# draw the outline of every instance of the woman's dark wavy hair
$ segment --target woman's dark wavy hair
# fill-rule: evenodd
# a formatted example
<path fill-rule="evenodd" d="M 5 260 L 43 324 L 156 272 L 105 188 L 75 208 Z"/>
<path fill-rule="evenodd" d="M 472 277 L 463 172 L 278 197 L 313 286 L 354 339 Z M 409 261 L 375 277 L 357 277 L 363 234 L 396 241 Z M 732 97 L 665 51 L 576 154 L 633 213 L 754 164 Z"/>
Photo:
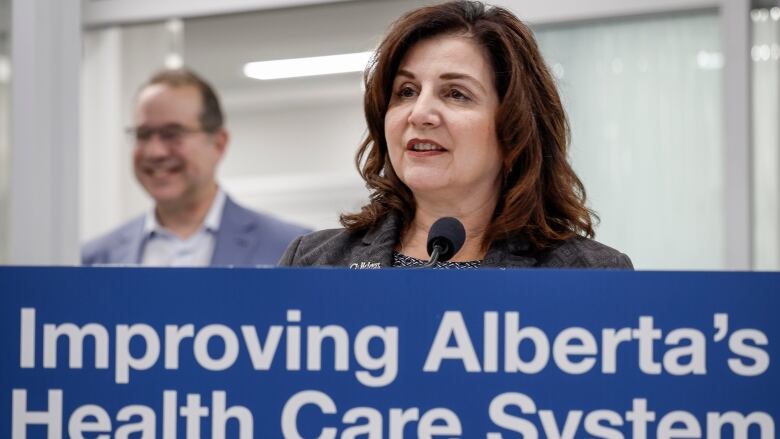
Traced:
<path fill-rule="evenodd" d="M 400 63 L 407 51 L 419 41 L 441 35 L 452 34 L 470 38 L 488 52 L 494 75 L 494 82 L 500 103 L 496 115 L 496 133 L 503 155 L 503 178 L 497 206 L 483 241 L 486 247 L 492 242 L 520 232 L 535 249 L 539 250 L 578 234 L 594 237 L 593 223 L 597 216 L 585 206 L 586 197 L 584 186 L 567 161 L 567 150 L 570 134 L 566 115 L 553 79 L 537 46 L 532 31 L 509 11 L 474 1 L 453 1 L 437 5 L 419 8 L 405 14 L 392 25 L 364 74 L 365 88 L 364 107 L 368 132 L 357 153 L 356 164 L 370 191 L 370 201 L 358 213 L 341 215 L 341 222 L 348 230 L 356 231 L 368 229 L 390 214 L 397 213 L 405 230 L 414 218 L 416 206 L 412 192 L 397 176 L 389 160 L 384 121 L 392 93 L 392 85 Z"/>

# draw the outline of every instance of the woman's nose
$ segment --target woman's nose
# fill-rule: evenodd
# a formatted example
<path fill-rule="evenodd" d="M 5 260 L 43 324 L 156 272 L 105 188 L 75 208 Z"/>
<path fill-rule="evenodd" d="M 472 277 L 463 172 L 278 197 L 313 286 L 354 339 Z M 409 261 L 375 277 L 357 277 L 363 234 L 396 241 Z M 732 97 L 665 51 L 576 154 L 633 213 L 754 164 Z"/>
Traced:
<path fill-rule="evenodd" d="M 429 93 L 422 92 L 415 101 L 408 120 L 411 125 L 420 128 L 432 128 L 438 126 L 440 122 L 440 115 L 438 111 L 436 98 Z"/>

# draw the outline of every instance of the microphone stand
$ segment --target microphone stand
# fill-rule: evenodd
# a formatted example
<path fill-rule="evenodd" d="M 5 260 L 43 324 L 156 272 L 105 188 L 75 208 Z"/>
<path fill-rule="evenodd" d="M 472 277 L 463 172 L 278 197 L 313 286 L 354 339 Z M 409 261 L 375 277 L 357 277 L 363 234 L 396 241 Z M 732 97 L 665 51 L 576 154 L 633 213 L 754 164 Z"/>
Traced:
<path fill-rule="evenodd" d="M 419 268 L 431 268 L 435 266 L 438 261 L 441 254 L 446 252 L 446 245 L 442 245 L 438 243 L 433 245 L 433 249 L 431 253 L 431 259 L 425 264 Z"/>

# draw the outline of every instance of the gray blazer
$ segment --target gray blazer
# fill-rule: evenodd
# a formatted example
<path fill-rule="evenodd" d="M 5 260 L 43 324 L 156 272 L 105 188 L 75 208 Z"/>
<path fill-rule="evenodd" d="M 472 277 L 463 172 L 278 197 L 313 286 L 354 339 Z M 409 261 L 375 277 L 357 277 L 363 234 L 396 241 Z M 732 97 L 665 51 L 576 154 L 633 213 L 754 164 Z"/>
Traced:
<path fill-rule="evenodd" d="M 289 243 L 296 237 L 311 230 L 283 222 L 270 216 L 252 211 L 236 204 L 230 197 L 226 197 L 219 229 L 216 234 L 216 242 L 210 266 L 243 266 L 274 265 Z M 83 265 L 140 264 L 147 237 L 143 233 L 145 217 L 141 215 L 111 232 L 88 243 L 82 247 L 81 260 Z"/>
<path fill-rule="evenodd" d="M 391 267 L 393 250 L 399 240 L 400 220 L 396 215 L 389 215 L 385 220 L 365 233 L 354 233 L 341 229 L 323 230 L 300 237 L 293 241 L 278 263 L 283 266 L 334 266 L 356 268 L 376 268 Z M 529 268 L 533 267 L 554 268 L 609 268 L 632 269 L 632 264 L 628 256 L 616 250 L 592 240 L 581 237 L 574 237 L 542 252 L 533 252 L 525 239 L 520 236 L 516 236 L 509 239 L 495 242 L 491 245 L 481 267 L 504 268 Z"/>

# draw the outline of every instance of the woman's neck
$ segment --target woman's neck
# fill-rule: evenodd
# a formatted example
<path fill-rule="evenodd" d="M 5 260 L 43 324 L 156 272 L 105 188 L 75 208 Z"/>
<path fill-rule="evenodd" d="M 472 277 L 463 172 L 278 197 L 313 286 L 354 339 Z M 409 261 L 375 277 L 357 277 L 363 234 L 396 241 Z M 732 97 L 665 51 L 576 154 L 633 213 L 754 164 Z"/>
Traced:
<path fill-rule="evenodd" d="M 476 202 L 466 199 L 456 203 L 445 203 L 430 200 L 420 197 L 416 197 L 416 212 L 411 224 L 402 235 L 397 250 L 401 253 L 416 258 L 425 260 L 429 258 L 427 250 L 427 241 L 430 228 L 435 221 L 443 217 L 455 217 L 463 224 L 466 232 L 466 238 L 463 246 L 451 260 L 456 261 L 484 260 L 485 252 L 484 237 L 493 215 L 497 201 L 496 196 Z"/>

